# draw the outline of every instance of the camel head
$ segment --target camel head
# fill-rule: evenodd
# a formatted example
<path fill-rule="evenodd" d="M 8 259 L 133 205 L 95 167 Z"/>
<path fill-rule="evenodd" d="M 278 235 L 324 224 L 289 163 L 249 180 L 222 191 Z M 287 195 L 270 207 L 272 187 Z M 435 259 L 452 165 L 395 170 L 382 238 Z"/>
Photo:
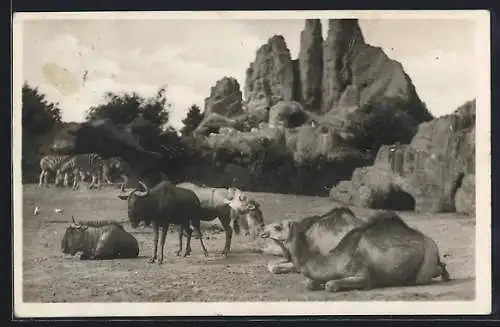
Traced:
<path fill-rule="evenodd" d="M 260 234 L 261 238 L 270 239 L 274 241 L 282 244 L 286 242 L 286 241 L 290 239 L 291 235 L 292 228 L 296 221 L 290 220 L 281 220 L 283 221 L 268 224 L 264 226 L 262 233 Z"/>

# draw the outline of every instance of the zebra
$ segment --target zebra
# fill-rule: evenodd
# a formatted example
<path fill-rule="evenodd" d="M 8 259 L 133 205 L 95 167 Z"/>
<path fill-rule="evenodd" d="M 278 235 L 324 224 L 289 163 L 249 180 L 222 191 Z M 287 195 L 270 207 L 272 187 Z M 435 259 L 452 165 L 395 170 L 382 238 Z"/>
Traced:
<path fill-rule="evenodd" d="M 68 182 L 69 174 L 74 174 L 73 185 L 74 190 L 78 189 L 80 185 L 80 181 L 85 179 L 86 175 L 90 175 L 92 179 L 88 186 L 89 189 L 95 186 L 100 186 L 100 174 L 103 164 L 103 159 L 98 154 L 93 153 L 81 154 L 73 156 L 72 158 L 64 163 L 57 172 L 57 179 L 60 180 L 64 177 L 64 185 L 67 186 Z"/>
<path fill-rule="evenodd" d="M 118 170 L 120 175 L 124 179 L 120 186 L 121 191 L 125 191 L 125 187 L 128 182 L 129 175 L 131 174 L 131 167 L 123 160 L 119 157 L 113 157 L 103 161 L 102 172 L 102 181 L 107 184 L 111 184 L 110 175 L 112 169 Z"/>
<path fill-rule="evenodd" d="M 42 157 L 40 161 L 40 165 L 41 171 L 39 178 L 39 187 L 48 186 L 48 176 L 49 172 L 56 173 L 59 168 L 68 160 L 72 157 L 68 155 L 47 155 Z M 57 186 L 57 177 L 55 183 Z"/>

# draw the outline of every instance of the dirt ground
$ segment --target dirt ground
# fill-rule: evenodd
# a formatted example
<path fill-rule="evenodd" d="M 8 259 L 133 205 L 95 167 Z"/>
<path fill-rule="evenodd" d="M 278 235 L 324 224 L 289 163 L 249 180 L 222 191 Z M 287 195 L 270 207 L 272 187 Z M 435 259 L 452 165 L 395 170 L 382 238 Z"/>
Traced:
<path fill-rule="evenodd" d="M 114 187 L 108 187 L 93 191 L 85 189 L 78 191 L 53 187 L 40 189 L 37 185 L 25 185 L 23 193 L 23 302 L 145 302 L 196 301 L 284 301 L 369 300 L 471 300 L 475 298 L 474 257 L 475 218 L 452 214 L 425 215 L 412 213 L 401 213 L 402 218 L 410 225 L 424 232 L 436 240 L 452 278 L 450 282 L 445 283 L 438 280 L 429 285 L 416 287 L 401 287 L 334 293 L 305 291 L 303 287 L 304 278 L 299 274 L 273 275 L 267 271 L 267 262 L 280 258 L 259 253 L 263 240 L 253 240 L 244 236 L 233 236 L 232 251 L 226 259 L 219 254 L 223 246 L 225 237 L 217 220 L 204 227 L 204 241 L 210 254 L 209 258 L 204 258 L 197 238 L 192 241 L 193 254 L 186 258 L 174 256 L 177 249 L 177 230 L 169 233 L 165 247 L 166 261 L 165 265 L 148 264 L 147 259 L 152 251 L 152 234 L 150 228 L 133 230 L 127 222 L 123 226 L 138 239 L 140 246 L 139 258 L 101 261 L 81 261 L 75 257 L 63 256 L 59 245 L 65 229 L 71 221 L 71 215 L 80 220 L 111 219 L 126 221 L 126 202 L 118 199 L 119 190 Z M 324 213 L 337 204 L 326 198 L 262 193 L 251 193 L 252 197 L 261 203 L 266 223 L 283 219 L 298 219 L 311 214 Z M 365 209 L 351 208 L 358 215 L 365 218 L 370 212 Z M 33 210 L 36 205 L 40 208 L 40 213 L 34 217 Z M 54 208 L 63 208 L 63 213 L 55 213 Z"/>

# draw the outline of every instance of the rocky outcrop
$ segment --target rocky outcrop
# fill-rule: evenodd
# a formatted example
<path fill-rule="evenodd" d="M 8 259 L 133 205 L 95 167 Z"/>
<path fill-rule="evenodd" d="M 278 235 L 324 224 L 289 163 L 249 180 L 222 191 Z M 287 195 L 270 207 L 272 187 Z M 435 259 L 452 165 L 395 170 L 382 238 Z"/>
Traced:
<path fill-rule="evenodd" d="M 388 199 L 382 207 L 386 209 L 396 209 L 392 203 L 398 202 L 393 199 L 397 197 L 408 199 L 410 195 L 414 200 L 414 210 L 422 212 L 439 212 L 458 211 L 470 213 L 474 212 L 474 208 L 475 141 L 475 100 L 468 102 L 451 114 L 421 124 L 418 131 L 409 145 L 382 146 L 377 154 L 374 165 L 369 167 L 362 167 L 354 170 L 351 180 L 342 182 L 331 189 L 330 196 L 335 199 L 357 206 L 374 207 L 375 197 L 384 197 Z"/>
<path fill-rule="evenodd" d="M 281 100 L 290 101 L 294 99 L 293 88 L 294 90 L 294 73 L 293 65 L 289 50 L 282 35 L 275 35 L 269 39 L 267 43 L 260 47 L 257 52 L 255 60 L 246 71 L 245 97 L 246 97 L 249 110 L 258 109 L 264 107 L 270 108 L 276 103 Z"/>
<path fill-rule="evenodd" d="M 323 64 L 322 87 L 322 112 L 327 112 L 334 109 L 346 86 L 350 84 L 351 77 L 349 71 L 348 55 L 354 51 L 354 44 L 351 42 L 364 43 L 363 37 L 359 28 L 357 19 L 330 19 L 328 22 L 328 34 L 323 46 Z"/>
<path fill-rule="evenodd" d="M 321 106 L 321 91 L 323 68 L 323 42 L 321 24 L 320 19 L 306 19 L 305 27 L 300 36 L 300 48 L 298 62 L 298 70 L 296 74 L 298 74 L 299 89 L 297 93 L 297 98 L 304 106 L 308 110 L 315 112 L 320 112 Z"/>
<path fill-rule="evenodd" d="M 242 113 L 242 93 L 238 81 L 232 77 L 225 77 L 216 82 L 216 84 L 210 89 L 210 96 L 205 99 L 205 117 L 213 113 L 215 113 L 229 117 L 238 115 Z"/>
<path fill-rule="evenodd" d="M 376 102 L 386 98 L 400 98 L 409 103 L 415 104 L 415 112 L 411 113 L 417 122 L 421 122 L 433 118 L 423 106 L 408 75 L 404 71 L 402 65 L 398 62 L 389 58 L 381 48 L 366 44 L 358 23 L 357 19 L 334 20 L 330 19 L 328 34 L 323 46 L 322 112 L 328 112 L 333 111 L 338 114 L 343 114 L 346 108 L 359 107 L 371 102 Z"/>

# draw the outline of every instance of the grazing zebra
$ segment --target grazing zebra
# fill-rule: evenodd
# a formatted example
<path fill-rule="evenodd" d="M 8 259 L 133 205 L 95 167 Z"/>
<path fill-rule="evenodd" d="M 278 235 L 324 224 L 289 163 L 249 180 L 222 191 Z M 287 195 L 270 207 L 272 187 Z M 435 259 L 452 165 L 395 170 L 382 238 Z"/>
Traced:
<path fill-rule="evenodd" d="M 48 176 L 49 172 L 57 173 L 57 171 L 65 162 L 72 157 L 68 155 L 63 155 L 59 156 L 55 155 L 48 155 L 43 157 L 42 157 L 40 161 L 40 165 L 41 171 L 39 179 L 39 187 L 42 187 L 43 185 L 48 186 Z M 55 183 L 57 186 L 57 178 Z"/>
<path fill-rule="evenodd" d="M 131 167 L 123 160 L 119 157 L 113 157 L 103 161 L 102 172 L 102 178 L 103 182 L 107 184 L 111 184 L 110 176 L 111 170 L 116 169 L 119 173 L 123 180 L 120 186 L 120 188 L 123 192 L 128 181 L 129 176 L 131 173 Z"/>
<path fill-rule="evenodd" d="M 98 155 L 94 153 L 87 154 L 82 154 L 73 156 L 72 158 L 64 163 L 57 172 L 57 179 L 60 180 L 64 174 L 64 182 L 66 186 L 68 182 L 68 175 L 73 173 L 74 177 L 73 184 L 73 189 L 78 189 L 80 185 L 80 181 L 85 179 L 86 175 L 90 175 L 92 179 L 88 186 L 89 189 L 100 185 L 100 174 L 103 164 L 103 159 Z"/>

